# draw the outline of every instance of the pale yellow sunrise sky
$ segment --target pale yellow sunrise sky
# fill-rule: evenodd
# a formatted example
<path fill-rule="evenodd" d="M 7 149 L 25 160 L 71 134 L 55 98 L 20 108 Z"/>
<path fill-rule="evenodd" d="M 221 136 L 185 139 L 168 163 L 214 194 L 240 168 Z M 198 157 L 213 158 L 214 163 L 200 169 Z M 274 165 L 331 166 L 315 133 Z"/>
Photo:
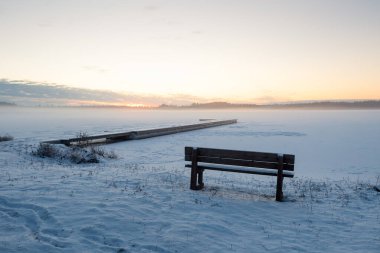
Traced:
<path fill-rule="evenodd" d="M 82 88 L 111 90 L 123 93 L 166 95 L 184 94 L 203 98 L 220 99 L 232 102 L 262 102 L 335 99 L 380 99 L 380 1 L 359 0 L 277 1 L 210 0 L 174 1 L 78 0 L 74 1 L 34 0 L 0 0 L 0 78 L 11 80 L 25 80 L 58 84 Z"/>

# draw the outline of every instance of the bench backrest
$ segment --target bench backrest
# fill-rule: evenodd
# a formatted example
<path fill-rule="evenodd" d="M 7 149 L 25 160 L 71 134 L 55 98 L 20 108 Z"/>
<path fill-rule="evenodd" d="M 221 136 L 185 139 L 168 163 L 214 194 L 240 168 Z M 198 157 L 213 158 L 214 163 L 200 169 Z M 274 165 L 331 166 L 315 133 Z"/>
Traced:
<path fill-rule="evenodd" d="M 192 161 L 192 157 L 193 151 L 197 153 L 197 162 L 231 165 L 249 167 L 273 169 L 278 169 L 279 155 L 276 153 L 271 153 L 259 152 L 247 151 L 229 150 L 221 149 L 201 148 L 185 147 L 185 161 Z M 283 154 L 283 170 L 294 171 L 295 156 L 290 154 Z"/>

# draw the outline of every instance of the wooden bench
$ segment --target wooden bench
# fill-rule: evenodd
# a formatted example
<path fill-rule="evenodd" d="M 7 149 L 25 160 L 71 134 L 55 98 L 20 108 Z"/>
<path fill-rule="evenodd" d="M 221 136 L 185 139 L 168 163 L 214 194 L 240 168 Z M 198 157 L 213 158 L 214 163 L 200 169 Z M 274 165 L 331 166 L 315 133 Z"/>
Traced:
<path fill-rule="evenodd" d="M 185 147 L 185 161 L 189 161 L 192 163 L 184 165 L 191 168 L 191 174 L 190 189 L 195 190 L 203 189 L 204 185 L 203 180 L 203 170 L 211 170 L 231 172 L 254 174 L 270 176 L 277 176 L 276 201 L 281 201 L 283 198 L 282 186 L 284 177 L 288 177 L 292 178 L 294 175 L 294 168 L 295 156 L 290 154 L 283 154 L 259 152 L 216 149 L 205 148 L 201 148 Z"/>

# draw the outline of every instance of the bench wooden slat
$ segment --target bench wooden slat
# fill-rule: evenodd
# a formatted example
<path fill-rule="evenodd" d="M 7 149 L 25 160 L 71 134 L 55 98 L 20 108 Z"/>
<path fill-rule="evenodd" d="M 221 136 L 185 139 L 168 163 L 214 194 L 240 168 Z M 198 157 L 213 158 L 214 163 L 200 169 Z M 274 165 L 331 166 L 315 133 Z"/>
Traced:
<path fill-rule="evenodd" d="M 274 162 L 278 162 L 278 153 L 270 153 L 250 151 L 246 151 L 228 150 L 223 149 L 201 148 L 197 148 L 198 156 L 221 157 L 242 160 L 250 160 L 254 159 L 255 161 Z M 283 154 L 284 164 L 294 164 L 295 160 L 295 156 L 288 154 Z M 193 147 L 185 147 L 185 161 L 191 161 L 187 159 L 191 156 Z"/>
<path fill-rule="evenodd" d="M 273 176 L 277 176 L 277 171 L 265 171 L 253 170 L 249 170 L 237 168 L 230 167 L 224 166 L 226 167 L 220 166 L 216 167 L 210 166 L 198 165 L 197 168 L 200 169 L 210 170 L 219 171 L 231 172 L 242 173 L 251 174 L 262 175 Z M 284 172 L 283 177 L 287 177 L 292 178 L 294 177 L 294 175 L 289 173 L 285 173 Z M 184 166 L 190 168 L 192 167 L 189 163 L 188 165 L 186 165 Z"/>
<path fill-rule="evenodd" d="M 185 147 L 185 161 L 191 161 L 191 164 L 186 164 L 185 167 L 191 167 L 191 180 L 190 189 L 195 190 L 200 190 L 204 188 L 203 177 L 204 170 L 209 170 L 229 172 L 252 174 L 270 176 L 277 176 L 276 193 L 276 201 L 282 201 L 283 197 L 283 193 L 282 189 L 284 177 L 294 177 L 294 168 L 295 156 L 288 154 L 267 153 L 261 152 L 232 150 Z"/>
<path fill-rule="evenodd" d="M 216 157 L 198 156 L 198 162 L 203 162 L 207 163 L 220 164 L 233 165 L 240 166 L 253 167 L 260 168 L 275 169 L 279 168 L 277 163 L 269 162 L 264 162 L 248 160 L 232 159 L 230 158 Z M 294 165 L 292 164 L 284 164 L 283 169 L 284 170 L 290 171 L 294 171 Z M 187 158 L 184 159 L 187 161 L 191 161 L 191 159 Z"/>

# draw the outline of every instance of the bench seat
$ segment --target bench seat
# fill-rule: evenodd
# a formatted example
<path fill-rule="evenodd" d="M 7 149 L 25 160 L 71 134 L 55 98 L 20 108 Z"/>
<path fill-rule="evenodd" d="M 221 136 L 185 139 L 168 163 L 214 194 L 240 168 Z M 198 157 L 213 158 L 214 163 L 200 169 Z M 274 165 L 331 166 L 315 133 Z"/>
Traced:
<path fill-rule="evenodd" d="M 282 186 L 284 177 L 293 178 L 294 176 L 294 168 L 295 156 L 290 154 L 283 154 L 263 152 L 231 150 L 221 149 L 185 147 L 185 161 L 190 161 L 191 163 L 184 166 L 192 169 L 191 170 L 190 189 L 195 190 L 203 189 L 204 185 L 203 180 L 203 174 L 204 170 L 209 170 L 240 173 L 253 174 L 268 176 L 277 176 L 276 197 L 276 201 L 281 201 L 283 198 Z"/>

